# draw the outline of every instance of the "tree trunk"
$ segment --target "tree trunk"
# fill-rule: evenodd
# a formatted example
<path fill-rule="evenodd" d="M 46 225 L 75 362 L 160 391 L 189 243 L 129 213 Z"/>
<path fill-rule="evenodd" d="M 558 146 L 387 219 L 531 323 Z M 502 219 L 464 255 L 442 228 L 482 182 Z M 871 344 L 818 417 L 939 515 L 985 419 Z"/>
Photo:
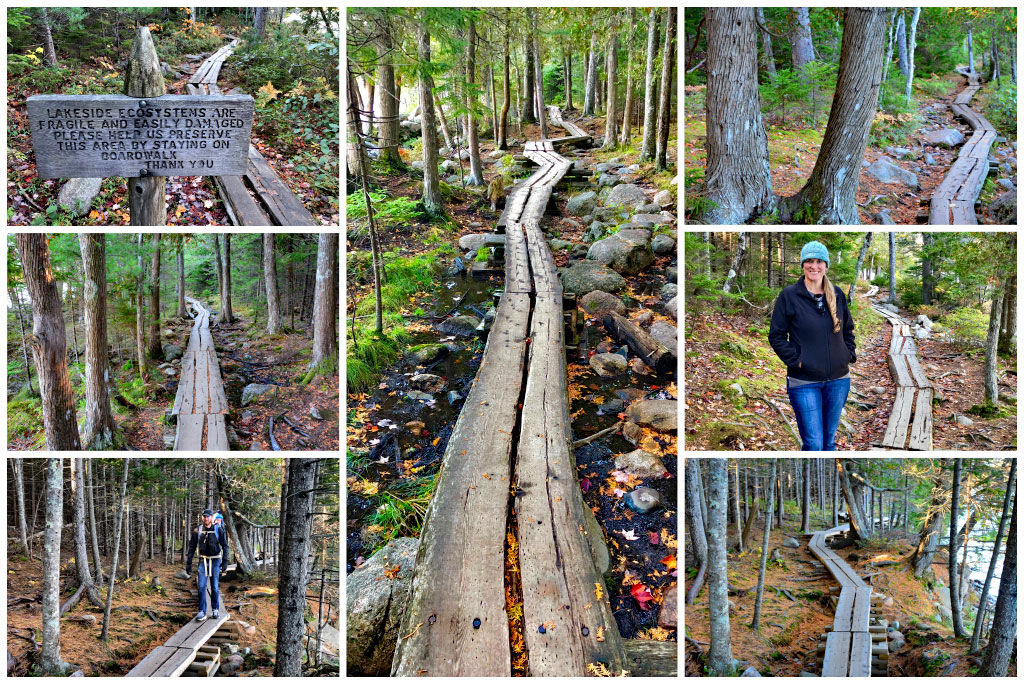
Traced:
<path fill-rule="evenodd" d="M 938 547 L 944 506 L 946 499 L 941 469 L 933 484 L 933 495 L 922 528 L 919 543 L 909 558 L 915 576 L 920 577 L 931 568 L 932 558 Z"/>
<path fill-rule="evenodd" d="M 509 18 L 510 8 L 505 8 L 504 50 L 503 54 L 504 74 L 503 99 L 500 112 L 498 119 L 498 126 L 496 148 L 500 150 L 507 150 L 507 142 L 508 117 L 511 93 L 510 86 Z"/>
<path fill-rule="evenodd" d="M 853 302 L 857 284 L 860 272 L 863 266 L 864 260 L 867 252 L 870 247 L 873 237 L 873 232 L 867 231 L 865 235 L 864 241 L 860 250 L 852 282 L 848 291 L 847 298 L 847 302 Z"/>
<path fill-rule="evenodd" d="M 86 533 L 84 462 L 82 458 L 71 458 L 71 472 L 72 502 L 75 554 L 74 558 L 77 577 L 80 586 L 84 587 L 86 595 L 96 606 L 102 608 L 104 605 L 94 584 L 89 563 L 89 549 L 87 544 Z"/>
<path fill-rule="evenodd" d="M 22 359 L 25 366 L 25 373 L 30 395 L 35 394 L 35 390 L 32 383 L 31 365 L 29 361 L 28 343 L 26 334 L 23 309 L 19 289 L 15 286 L 9 286 L 8 290 L 10 298 L 15 304 L 15 309 L 19 325 L 22 346 Z"/>
<path fill-rule="evenodd" d="M 224 233 L 224 243 L 223 286 L 222 308 L 221 321 L 227 324 L 234 323 L 234 318 L 232 308 L 231 285 L 231 233 Z"/>
<path fill-rule="evenodd" d="M 268 314 L 267 334 L 273 335 L 281 333 L 283 326 L 281 316 L 281 306 L 277 278 L 275 246 L 277 236 L 273 233 L 265 233 L 263 237 L 264 249 L 264 272 L 266 287 Z"/>
<path fill-rule="evenodd" d="M 709 460 L 708 525 L 708 572 L 709 594 L 710 647 L 708 664 L 713 673 L 723 677 L 733 671 L 728 599 L 727 552 L 726 544 L 727 532 L 726 519 L 728 500 L 727 458 L 713 458 Z"/>
<path fill-rule="evenodd" d="M 526 41 L 524 53 L 524 75 L 525 79 L 522 99 L 520 103 L 520 120 L 524 123 L 532 123 L 536 122 L 535 107 L 535 71 L 533 65 L 534 61 L 533 44 L 529 37 Z"/>
<path fill-rule="evenodd" d="M 308 574 L 308 558 L 310 550 L 309 526 L 313 514 L 316 460 L 311 458 L 292 458 L 288 465 L 288 504 L 281 531 L 283 537 L 280 569 L 276 653 L 274 677 L 297 677 L 302 675 L 302 637 L 305 632 L 304 616 L 306 604 L 305 594 Z"/>
<path fill-rule="evenodd" d="M 760 630 L 760 620 L 763 598 L 768 550 L 770 543 L 770 534 L 775 504 L 774 487 L 769 487 L 769 500 L 765 519 L 763 541 L 762 545 L 753 621 L 750 627 L 756 631 Z M 773 482 L 776 477 L 778 459 L 772 459 L 771 472 L 769 482 Z M 780 500 L 779 505 L 781 511 L 782 504 Z"/>
<path fill-rule="evenodd" d="M 32 304 L 33 325 L 32 344 L 33 360 L 39 379 L 45 437 L 47 449 L 53 451 L 81 449 L 76 416 L 76 404 L 70 385 L 66 360 L 66 333 L 62 313 L 61 297 L 54 279 L 46 235 L 39 233 L 20 233 L 15 237 L 24 277 Z"/>
<path fill-rule="evenodd" d="M 596 85 L 597 77 L 596 73 L 597 69 L 597 51 L 598 47 L 597 32 L 592 32 L 591 37 L 586 66 L 586 75 L 584 87 L 584 99 L 583 116 L 593 116 L 595 111 L 597 95 L 597 89 Z"/>
<path fill-rule="evenodd" d="M 659 96 L 659 106 L 657 124 L 655 159 L 655 167 L 657 171 L 663 171 L 669 168 L 667 151 L 670 128 L 672 122 L 671 109 L 671 96 L 675 88 L 675 84 L 672 76 L 673 72 L 675 51 L 673 42 L 675 34 L 677 11 L 674 7 L 667 7 L 665 11 L 666 25 Z"/>
<path fill-rule="evenodd" d="M 472 186 L 484 185 L 482 166 L 479 149 L 478 124 L 475 112 L 479 105 L 475 89 L 476 69 L 476 46 L 477 40 L 476 25 L 474 21 L 469 21 L 466 69 L 467 140 L 470 154 L 470 172 L 466 179 L 466 184 Z"/>
<path fill-rule="evenodd" d="M 775 64 L 771 39 L 771 35 L 763 27 L 760 32 L 764 60 L 764 64 L 770 80 L 774 80 L 777 76 L 777 72 Z M 756 7 L 757 19 L 762 27 L 766 25 L 766 21 L 763 12 L 763 8 Z"/>
<path fill-rule="evenodd" d="M 691 546 L 697 566 L 707 562 L 707 534 L 703 514 L 700 504 L 700 492 L 699 475 L 695 472 L 699 467 L 698 459 L 688 458 L 685 464 L 684 471 L 686 491 L 686 504 L 687 530 L 689 534 Z"/>
<path fill-rule="evenodd" d="M 621 128 L 619 139 L 619 144 L 624 147 L 628 147 L 631 142 L 631 121 L 633 105 L 633 72 L 634 68 L 633 61 L 634 55 L 632 47 L 636 23 L 636 8 L 631 6 L 629 26 L 626 36 L 627 60 L 626 67 L 627 81 Z"/>
<path fill-rule="evenodd" d="M 109 394 L 111 381 L 108 354 L 106 308 L 107 295 L 105 235 L 98 233 L 81 233 L 79 237 L 84 273 L 84 314 L 86 334 L 86 391 L 85 416 L 82 431 L 82 443 L 86 449 L 101 450 L 116 448 L 118 430 L 111 411 Z"/>
<path fill-rule="evenodd" d="M 254 28 L 254 32 L 261 42 L 265 33 L 266 16 L 267 8 L 263 7 L 256 7 L 255 9 Z"/>
<path fill-rule="evenodd" d="M 109 622 L 115 581 L 117 576 L 118 558 L 120 551 L 121 530 L 122 518 L 126 503 L 126 490 L 131 458 L 123 460 L 123 472 L 120 498 L 118 502 L 113 544 L 113 557 L 111 561 L 111 568 L 107 590 L 107 595 L 102 627 L 101 638 L 104 642 L 108 641 Z"/>
<path fill-rule="evenodd" d="M 136 28 L 133 42 L 124 77 L 124 95 L 137 98 L 154 98 L 167 94 L 159 59 L 148 26 L 142 25 Z M 167 224 L 166 200 L 165 196 L 166 178 L 161 176 L 128 177 L 130 222 L 131 226 L 163 226 Z"/>
<path fill-rule="evenodd" d="M 63 471 L 61 458 L 47 458 L 46 463 L 46 528 L 44 540 L 42 601 L 42 649 L 39 663 L 44 674 L 59 675 L 64 672 L 65 664 L 61 657 L 60 642 L 60 598 L 61 536 L 63 524 Z M 19 248 L 24 234 L 18 234 Z M 42 234 L 34 234 L 41 238 Z M 37 301 L 33 296 L 33 303 Z"/>
<path fill-rule="evenodd" d="M 714 224 L 741 224 L 758 215 L 771 211 L 775 201 L 770 177 L 767 140 L 761 116 L 756 69 L 756 15 L 753 7 L 707 8 L 707 68 L 708 80 L 705 103 L 706 120 L 714 123 L 707 128 L 705 195 L 715 205 L 703 215 L 702 220 Z"/>
<path fill-rule="evenodd" d="M 617 145 L 617 132 L 618 118 L 616 106 L 617 84 L 617 57 L 618 51 L 617 24 L 613 21 L 610 30 L 610 36 L 607 49 L 606 66 L 607 79 L 606 86 L 606 114 L 603 149 L 615 149 Z"/>
<path fill-rule="evenodd" d="M 735 469 L 730 476 L 734 493 L 733 504 L 733 516 L 736 527 L 738 550 L 742 553 L 744 548 L 743 543 L 743 521 L 741 515 L 740 503 L 739 468 L 739 462 L 737 462 Z"/>
<path fill-rule="evenodd" d="M 137 268 L 138 272 L 136 298 L 136 351 L 140 376 L 144 384 L 147 383 L 145 360 L 145 329 L 144 294 L 145 270 L 144 253 L 145 247 L 143 234 L 139 233 L 137 239 Z"/>
<path fill-rule="evenodd" d="M 985 401 L 995 406 L 999 405 L 998 382 L 998 359 L 997 350 L 1000 334 L 1000 322 L 1002 310 L 1002 300 L 1005 295 L 1006 285 L 1006 269 L 1000 264 L 997 275 L 997 283 L 993 291 L 990 314 L 985 346 L 984 375 Z"/>
<path fill-rule="evenodd" d="M 802 527 L 801 531 L 805 534 L 811 533 L 810 522 L 810 495 L 811 487 L 810 464 L 810 460 L 805 458 L 803 465 L 803 497 L 802 520 Z"/>
<path fill-rule="evenodd" d="M 186 316 L 185 299 L 185 282 L 184 259 L 184 238 L 182 235 L 179 242 L 176 254 L 177 268 L 177 318 L 184 320 Z"/>
<path fill-rule="evenodd" d="M 960 599 L 957 551 L 958 549 L 957 528 L 959 509 L 961 470 L 962 459 L 953 458 L 952 495 L 951 499 L 949 556 L 948 565 L 951 606 L 953 628 L 955 637 L 960 638 L 965 637 L 966 633 L 963 626 L 963 619 Z"/>
<path fill-rule="evenodd" d="M 1016 576 L 1017 554 L 1016 495 L 1014 495 L 1013 509 L 1001 576 L 999 592 L 992 624 L 988 646 L 978 675 L 985 677 L 1006 677 L 1010 656 L 1015 649 L 1017 630 L 1017 580 Z"/>
<path fill-rule="evenodd" d="M 851 535 L 854 540 L 865 539 L 870 537 L 858 497 L 851 487 L 848 472 L 851 461 L 847 460 L 844 462 L 837 459 L 841 484 L 849 513 Z"/>
<path fill-rule="evenodd" d="M 379 131 L 380 145 L 378 161 L 394 168 L 403 168 L 405 165 L 399 154 L 400 111 L 399 91 L 396 83 L 393 52 L 394 48 L 393 28 L 389 13 L 381 13 L 380 19 L 382 23 L 378 41 L 378 74 L 380 101 L 380 118 Z"/>
<path fill-rule="evenodd" d="M 922 264 L 921 268 L 922 276 L 922 305 L 929 306 L 932 304 L 933 288 L 932 260 L 929 251 L 934 242 L 934 234 L 930 232 L 922 232 L 924 248 L 924 253 L 922 256 Z"/>
<path fill-rule="evenodd" d="M 839 482 L 838 463 L 837 461 L 833 463 L 834 467 L 831 469 L 832 485 L 832 527 L 834 528 L 839 526 L 838 512 L 839 506 Z"/>
<path fill-rule="evenodd" d="M 896 304 L 896 290 L 895 273 L 896 269 L 895 242 L 895 231 L 888 231 L 889 258 L 888 272 L 889 284 L 889 291 L 887 303 Z"/>
<path fill-rule="evenodd" d="M 1015 490 L 1016 459 L 1012 458 L 1010 462 L 1011 466 L 1007 481 L 1002 512 L 983 588 L 979 596 L 978 609 L 972 633 L 970 653 L 977 652 L 981 635 L 981 629 L 983 622 L 983 610 L 987 603 L 987 598 L 999 556 L 1002 542 L 1009 517 L 1011 496 Z"/>
<path fill-rule="evenodd" d="M 534 58 L 536 113 L 541 131 L 541 138 L 544 139 L 548 138 L 547 124 L 544 95 L 542 61 L 539 43 L 539 31 L 537 17 L 537 10 L 533 9 L 533 25 L 532 38 Z"/>
<path fill-rule="evenodd" d="M 967 28 L 967 40 L 969 59 L 969 71 L 974 72 L 973 38 L 973 27 L 969 24 Z"/>
<path fill-rule="evenodd" d="M 898 52 L 898 58 L 899 68 L 902 75 L 906 79 L 909 73 L 909 62 L 906 29 L 903 8 L 897 9 L 896 28 L 896 41 Z"/>
<path fill-rule="evenodd" d="M 915 67 L 916 34 L 917 24 L 921 11 L 921 7 L 915 7 L 911 23 L 910 32 L 907 49 L 908 65 L 908 70 L 905 75 L 906 80 L 905 89 L 905 95 L 908 105 L 911 103 L 911 90 Z"/>
<path fill-rule="evenodd" d="M 24 471 L 24 458 L 13 458 L 10 459 L 14 473 L 16 494 L 19 534 L 22 550 L 26 557 L 31 558 L 28 542 L 25 512 Z"/>
<path fill-rule="evenodd" d="M 886 7 L 846 8 L 840 64 L 836 89 L 822 146 L 810 178 L 798 194 L 787 201 L 789 212 L 798 223 L 859 224 L 856 197 L 862 159 L 876 109 L 882 64 Z"/>
<path fill-rule="evenodd" d="M 252 553 L 244 534 L 240 534 L 239 525 L 235 522 L 235 517 L 225 495 L 222 507 L 226 529 L 229 535 L 234 558 L 237 564 L 237 570 L 243 575 L 248 576 L 254 574 L 255 566 L 252 557 Z M 222 483 L 222 478 L 218 477 L 218 483 Z M 225 557 L 224 562 L 228 562 Z"/>
<path fill-rule="evenodd" d="M 142 565 L 148 541 L 148 530 L 140 509 L 139 516 L 138 534 L 136 541 L 135 551 L 132 556 L 129 570 L 126 578 L 136 577 L 140 575 L 142 571 Z"/>
<path fill-rule="evenodd" d="M 653 159 L 655 154 L 655 141 L 657 77 L 655 70 L 655 62 L 658 50 L 658 8 L 650 8 L 648 18 L 647 51 L 645 70 L 645 76 L 643 134 L 639 161 L 644 162 Z"/>
<path fill-rule="evenodd" d="M 47 66 L 54 67 L 58 66 L 52 35 L 52 29 L 48 13 L 46 7 L 40 7 L 41 19 L 41 23 L 43 30 L 43 36 L 44 58 Z"/>
<path fill-rule="evenodd" d="M 102 570 L 101 559 L 99 548 L 94 502 L 96 485 L 94 480 L 92 467 L 93 459 L 86 459 L 86 487 L 91 544 L 93 563 L 96 569 L 96 582 L 101 583 L 105 580 Z"/>
<path fill-rule="evenodd" d="M 809 7 L 797 7 L 791 9 L 793 16 L 793 27 L 791 31 L 792 59 L 793 72 L 798 72 L 808 63 L 815 59 L 814 51 L 809 18 Z M 751 44 L 756 52 L 756 38 Z M 711 41 L 709 35 L 709 46 Z"/>
<path fill-rule="evenodd" d="M 419 72 L 419 97 L 422 115 L 421 120 L 423 159 L 424 166 L 423 201 L 426 212 L 432 216 L 439 216 L 443 214 L 443 207 L 439 184 L 436 125 L 434 112 L 433 89 L 433 80 L 427 68 L 422 68 Z M 430 65 L 430 36 L 427 24 L 426 11 L 422 9 L 422 15 L 418 24 L 418 59 L 424 65 Z"/>
<path fill-rule="evenodd" d="M 337 285 L 338 265 L 338 235 L 327 232 L 320 235 L 318 244 L 316 286 L 314 297 L 313 330 L 313 342 L 312 357 L 303 383 L 307 383 L 318 377 L 332 374 L 336 371 L 338 362 L 337 320 L 338 312 L 338 289 Z"/>
<path fill-rule="evenodd" d="M 160 233 L 155 233 L 152 237 L 152 245 L 153 253 L 151 258 L 150 309 L 151 320 L 148 353 L 151 358 L 158 359 L 163 358 L 160 330 L 160 267 L 161 263 L 160 256 Z"/>
<path fill-rule="evenodd" d="M 737 235 L 737 248 L 726 280 L 723 286 L 723 292 L 727 293 L 731 292 L 733 284 L 739 273 L 749 245 L 749 233 L 745 231 L 739 231 Z"/>
<path fill-rule="evenodd" d="M 564 74 L 565 88 L 566 110 L 573 110 L 572 92 L 573 80 L 572 52 L 570 43 L 568 50 L 563 46 L 563 55 L 565 60 L 566 66 Z"/>
<path fill-rule="evenodd" d="M 1016 333 L 1016 291 L 1017 279 L 1015 274 L 1009 274 L 1006 279 L 1006 285 L 1004 289 L 1002 312 L 1000 319 L 1000 330 L 997 348 L 1000 355 L 1010 355 L 1014 352 L 1015 346 L 1014 340 Z"/>

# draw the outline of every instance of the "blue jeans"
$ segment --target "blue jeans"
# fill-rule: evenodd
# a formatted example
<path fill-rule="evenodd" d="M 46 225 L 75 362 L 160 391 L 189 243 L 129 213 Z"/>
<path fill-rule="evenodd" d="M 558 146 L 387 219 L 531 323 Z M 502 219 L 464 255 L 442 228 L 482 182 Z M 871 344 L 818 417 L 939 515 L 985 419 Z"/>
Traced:
<path fill-rule="evenodd" d="M 219 605 L 219 577 L 221 562 L 221 558 L 208 559 L 211 567 L 209 581 L 210 585 L 212 609 L 217 609 Z M 208 579 L 206 573 L 206 559 L 199 557 L 198 579 L 199 591 L 199 612 L 207 613 L 206 598 L 206 591 Z"/>
<path fill-rule="evenodd" d="M 788 394 L 795 413 L 803 451 L 835 451 L 835 434 L 840 420 L 841 412 L 846 402 L 851 386 L 850 377 L 835 380 L 788 387 Z"/>

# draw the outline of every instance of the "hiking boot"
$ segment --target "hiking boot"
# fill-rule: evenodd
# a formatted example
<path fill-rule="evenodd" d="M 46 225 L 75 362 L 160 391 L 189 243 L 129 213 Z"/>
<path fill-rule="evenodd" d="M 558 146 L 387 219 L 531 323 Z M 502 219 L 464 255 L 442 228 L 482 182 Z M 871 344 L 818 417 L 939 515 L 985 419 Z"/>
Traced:
<path fill-rule="evenodd" d="M 207 618 L 205 612 L 199 612 L 195 618 L 197 622 L 202 622 L 206 620 Z"/>
<path fill-rule="evenodd" d="M 216 609 L 214 609 L 212 615 L 213 618 L 215 619 L 219 618 L 219 611 Z"/>

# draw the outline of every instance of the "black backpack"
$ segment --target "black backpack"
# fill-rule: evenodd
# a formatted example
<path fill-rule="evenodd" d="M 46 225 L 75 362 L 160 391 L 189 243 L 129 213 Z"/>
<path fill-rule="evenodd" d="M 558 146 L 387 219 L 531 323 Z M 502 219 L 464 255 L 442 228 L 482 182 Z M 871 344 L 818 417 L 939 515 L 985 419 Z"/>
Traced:
<path fill-rule="evenodd" d="M 221 552 L 217 526 L 215 524 L 211 529 L 205 530 L 201 524 L 197 529 L 198 539 L 198 544 L 197 546 L 200 557 L 221 557 Z"/>

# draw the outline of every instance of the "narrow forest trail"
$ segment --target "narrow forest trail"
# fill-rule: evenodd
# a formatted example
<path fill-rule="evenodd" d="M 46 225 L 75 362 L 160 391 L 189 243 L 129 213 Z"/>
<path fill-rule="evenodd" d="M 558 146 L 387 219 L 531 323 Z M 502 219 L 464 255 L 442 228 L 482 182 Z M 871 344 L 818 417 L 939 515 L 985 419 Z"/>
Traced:
<path fill-rule="evenodd" d="M 230 451 L 226 426 L 226 416 L 228 404 L 222 381 L 219 363 L 210 331 L 211 312 L 195 299 L 186 296 L 187 303 L 196 313 L 186 349 L 183 353 L 180 380 L 171 414 L 177 417 L 177 424 L 174 451 Z"/>
<path fill-rule="evenodd" d="M 872 304 L 872 309 L 885 318 L 892 326 L 891 342 L 887 355 L 887 361 L 897 392 L 888 420 L 887 428 L 881 441 L 874 449 L 887 450 L 930 451 L 932 447 L 933 415 L 932 409 L 933 389 L 920 364 L 914 335 L 908 322 L 901 317 L 879 305 Z"/>
<path fill-rule="evenodd" d="M 934 225 L 974 225 L 978 223 L 974 207 L 985 180 L 989 173 L 989 151 L 998 132 L 987 119 L 971 109 L 969 103 L 981 87 L 977 73 L 972 70 L 958 69 L 968 78 L 968 84 L 955 99 L 950 108 L 956 116 L 965 120 L 975 131 L 964 145 L 955 161 L 931 199 L 928 223 Z"/>
<path fill-rule="evenodd" d="M 559 109 L 551 106 L 549 123 L 567 129 L 569 137 L 527 142 L 525 154 L 541 168 L 512 191 L 497 229 L 506 233 L 505 287 L 476 379 L 447 446 L 436 490 L 427 510 L 391 674 L 398 676 L 509 676 L 514 672 L 536 676 L 584 676 L 599 662 L 614 672 L 629 669 L 597 560 L 605 543 L 582 499 L 572 458 L 563 322 L 563 291 L 541 225 L 553 189 L 571 165 L 553 146 L 587 141 L 589 136 L 573 124 L 562 121 Z"/>

